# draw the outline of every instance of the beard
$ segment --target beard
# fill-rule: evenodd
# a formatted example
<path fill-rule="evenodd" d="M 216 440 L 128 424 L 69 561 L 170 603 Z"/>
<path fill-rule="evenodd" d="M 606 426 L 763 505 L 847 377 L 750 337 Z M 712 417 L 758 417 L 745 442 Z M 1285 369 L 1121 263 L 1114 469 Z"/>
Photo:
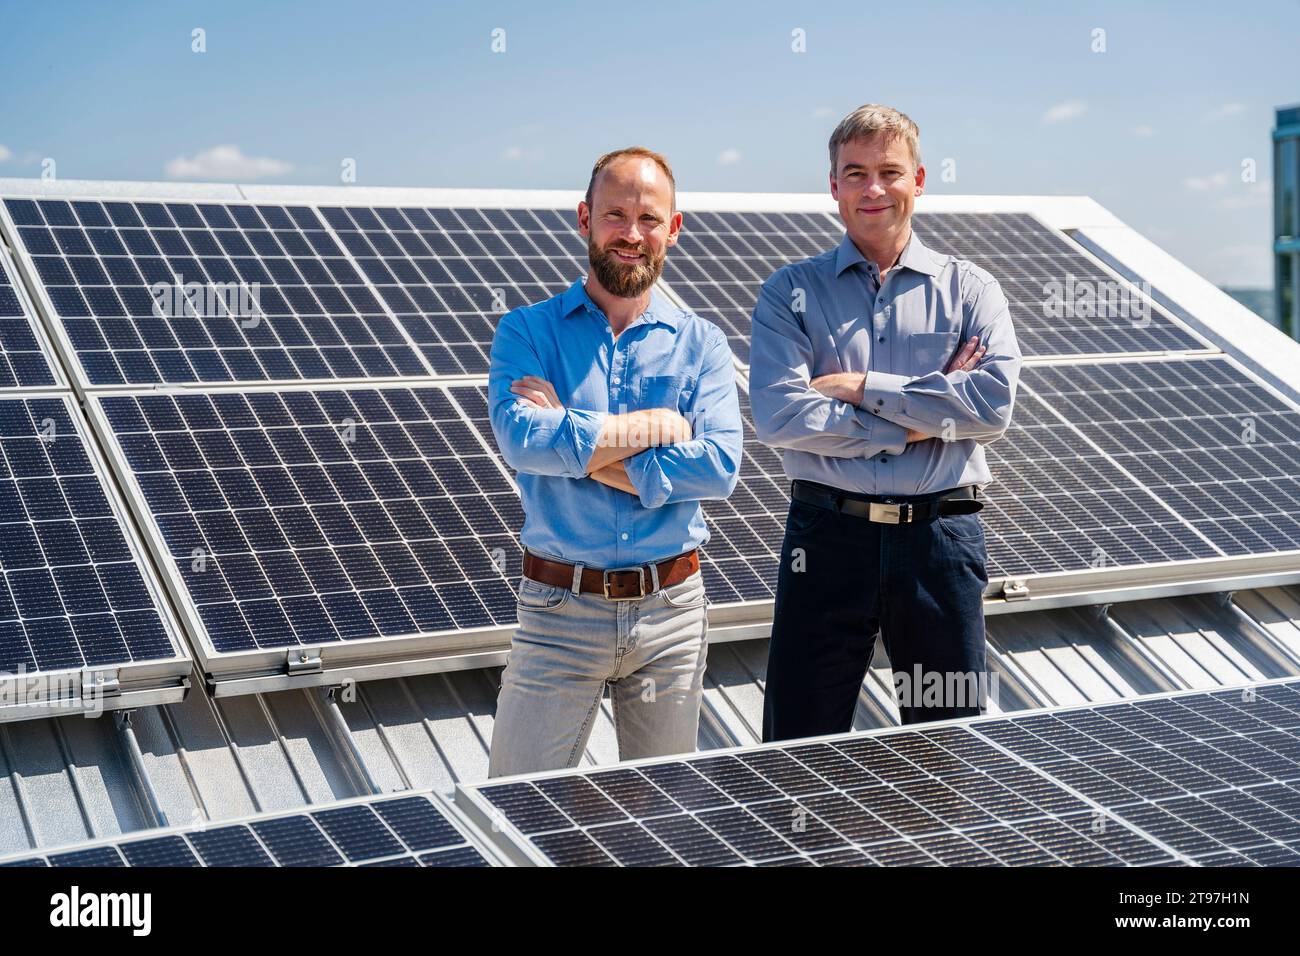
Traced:
<path fill-rule="evenodd" d="M 666 252 L 657 256 L 647 248 L 615 244 L 608 245 L 604 250 L 598 249 L 593 238 L 588 236 L 588 254 L 593 274 L 602 287 L 612 294 L 621 298 L 636 298 L 648 290 L 660 278 L 666 257 Z M 626 252 L 640 253 L 645 257 L 643 262 L 631 264 L 620 261 L 615 254 L 615 249 Z"/>

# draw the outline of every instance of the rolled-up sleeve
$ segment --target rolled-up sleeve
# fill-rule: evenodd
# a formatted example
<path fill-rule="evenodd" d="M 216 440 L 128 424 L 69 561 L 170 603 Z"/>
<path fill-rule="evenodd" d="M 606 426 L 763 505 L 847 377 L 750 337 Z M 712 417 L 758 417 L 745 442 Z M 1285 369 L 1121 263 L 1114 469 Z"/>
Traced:
<path fill-rule="evenodd" d="M 715 326 L 703 360 L 698 383 L 685 416 L 692 426 L 692 440 L 652 447 L 624 459 L 625 470 L 644 507 L 653 508 L 677 502 L 727 498 L 736 486 L 742 453 L 743 436 L 732 354 L 723 334 Z"/>
<path fill-rule="evenodd" d="M 586 477 L 588 463 L 596 448 L 605 423 L 606 413 L 575 409 L 544 409 L 531 405 L 509 390 L 513 381 L 528 375 L 547 378 L 520 311 L 513 311 L 501 319 L 492 342 L 488 385 L 491 427 L 503 457 L 510 466 L 523 473 L 580 478 Z"/>
<path fill-rule="evenodd" d="M 782 268 L 762 286 L 752 320 L 750 396 L 757 436 L 766 445 L 840 458 L 872 457 L 882 452 L 901 455 L 907 443 L 907 428 L 848 403 L 822 395 L 810 385 L 814 350 L 800 318 L 794 309 L 793 271 Z"/>
<path fill-rule="evenodd" d="M 1014 332 L 1007 299 L 996 280 L 971 274 L 965 277 L 970 287 L 965 296 L 966 318 L 963 342 L 976 334 L 987 351 L 974 370 L 944 373 L 942 369 L 927 370 L 913 376 L 871 371 L 867 375 L 860 409 L 904 427 L 949 440 L 971 439 L 984 444 L 1000 438 L 1010 424 L 1022 358 Z"/>

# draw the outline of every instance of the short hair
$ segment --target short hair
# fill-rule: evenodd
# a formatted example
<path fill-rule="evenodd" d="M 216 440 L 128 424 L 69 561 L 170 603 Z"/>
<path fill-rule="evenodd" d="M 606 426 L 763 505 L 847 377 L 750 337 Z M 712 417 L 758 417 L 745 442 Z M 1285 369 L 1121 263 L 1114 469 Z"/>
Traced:
<path fill-rule="evenodd" d="M 667 159 L 661 154 L 643 146 L 632 146 L 606 153 L 597 160 L 592 170 L 585 196 L 585 201 L 589 208 L 592 202 L 595 181 L 600 171 L 614 161 L 626 157 L 640 157 L 653 160 L 669 179 L 672 198 L 672 211 L 676 212 L 675 180 L 671 167 Z"/>
<path fill-rule="evenodd" d="M 832 176 L 837 172 L 839 147 L 845 143 L 861 139 L 867 139 L 882 133 L 892 138 L 901 139 L 909 148 L 914 168 L 920 167 L 921 161 L 919 143 L 919 128 L 908 116 L 892 108 L 878 104 L 865 104 L 847 115 L 836 127 L 829 140 L 829 150 Z"/>

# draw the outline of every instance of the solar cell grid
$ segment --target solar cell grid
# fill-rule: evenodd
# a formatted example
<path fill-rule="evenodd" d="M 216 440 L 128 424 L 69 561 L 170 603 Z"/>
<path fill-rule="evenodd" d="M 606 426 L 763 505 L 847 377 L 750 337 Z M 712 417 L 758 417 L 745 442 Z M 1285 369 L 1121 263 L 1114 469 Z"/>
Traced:
<path fill-rule="evenodd" d="M 428 795 L 410 793 L 293 814 L 271 814 L 245 822 L 178 831 L 151 837 L 147 835 L 44 855 L 5 859 L 0 866 L 177 866 L 198 867 L 386 865 L 456 867 L 490 865 L 488 860 Z"/>
<path fill-rule="evenodd" d="M 1024 384 L 1155 496 L 1182 515 L 1201 539 L 1212 544 L 1215 554 L 1235 555 L 1300 550 L 1300 414 L 1222 357 L 1204 360 L 1063 365 L 1028 368 Z M 1017 463 L 1007 462 L 999 476 L 1011 473 Z M 1017 471 L 1019 481 L 1032 481 L 1030 475 Z"/>
<path fill-rule="evenodd" d="M 29 314 L 17 287 L 17 280 L 11 269 L 7 254 L 0 249 L 0 388 L 52 386 L 56 384 L 55 375 L 34 316 Z"/>
<path fill-rule="evenodd" d="M 0 672 L 7 674 L 107 666 L 176 658 L 180 655 L 161 617 L 157 598 L 141 573 L 138 554 L 133 550 L 75 420 L 69 398 L 0 399 Z"/>
<path fill-rule="evenodd" d="M 315 212 L 306 206 L 36 199 L 8 199 L 4 204 L 70 346 L 90 385 L 245 382 L 397 377 L 429 374 L 425 365 Z"/>
<path fill-rule="evenodd" d="M 436 387 L 390 388 L 102 397 L 101 407 L 147 511 L 145 523 L 154 525 L 214 649 L 219 652 L 408 635 L 513 624 L 516 612 L 511 582 L 519 575 L 521 557 L 515 536 L 523 521 L 516 493 L 444 391 Z"/>
<path fill-rule="evenodd" d="M 760 286 L 779 268 L 835 247 L 844 233 L 838 222 L 820 213 L 699 211 L 686 213 L 679 241 L 666 260 L 663 278 L 672 291 L 695 313 L 722 328 L 734 352 L 743 363 L 748 364 L 752 314 Z"/>
<path fill-rule="evenodd" d="M 1204 349 L 1208 347 L 1154 306 L 1146 295 L 1123 293 L 1117 279 L 1062 235 L 1025 213 L 920 213 L 913 218 L 916 234 L 933 250 L 970 261 L 994 275 L 1009 301 L 1018 342 L 1025 356 L 1035 356 Z"/>
<path fill-rule="evenodd" d="M 599 771 L 476 785 L 469 789 L 482 798 L 494 830 L 510 833 L 557 865 L 898 865 L 990 865 L 1027 862 L 1123 865 L 1173 861 L 1169 852 L 1121 824 L 1114 816 L 1068 791 L 967 730 L 947 728 L 796 744 Z M 593 803 L 593 778 L 618 774 Z"/>
<path fill-rule="evenodd" d="M 499 317 L 514 308 L 540 302 L 561 293 L 588 270 L 586 243 L 576 232 L 576 213 L 571 210 L 323 207 L 320 211 L 359 266 L 438 374 L 487 374 L 492 337 Z"/>

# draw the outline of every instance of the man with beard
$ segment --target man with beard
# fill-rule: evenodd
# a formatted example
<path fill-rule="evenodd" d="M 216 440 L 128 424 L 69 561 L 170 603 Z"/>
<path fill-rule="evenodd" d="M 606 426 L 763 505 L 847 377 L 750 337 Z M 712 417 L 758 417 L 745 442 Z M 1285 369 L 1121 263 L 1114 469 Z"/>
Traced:
<path fill-rule="evenodd" d="M 654 286 L 681 228 L 672 170 L 664 157 L 640 146 L 608 153 L 597 161 L 577 215 L 580 232 L 588 241 L 590 275 L 546 302 L 514 310 L 502 318 L 493 340 L 489 385 L 491 424 L 503 457 L 516 471 L 526 519 L 520 537 L 526 553 L 518 594 L 518 625 L 501 683 L 488 772 L 495 776 L 576 766 L 609 684 L 621 760 L 692 751 L 696 743 L 706 652 L 707 600 L 696 549 L 709 538 L 699 501 L 730 496 L 738 476 L 742 436 L 732 354 L 720 329 L 666 300 Z"/>

